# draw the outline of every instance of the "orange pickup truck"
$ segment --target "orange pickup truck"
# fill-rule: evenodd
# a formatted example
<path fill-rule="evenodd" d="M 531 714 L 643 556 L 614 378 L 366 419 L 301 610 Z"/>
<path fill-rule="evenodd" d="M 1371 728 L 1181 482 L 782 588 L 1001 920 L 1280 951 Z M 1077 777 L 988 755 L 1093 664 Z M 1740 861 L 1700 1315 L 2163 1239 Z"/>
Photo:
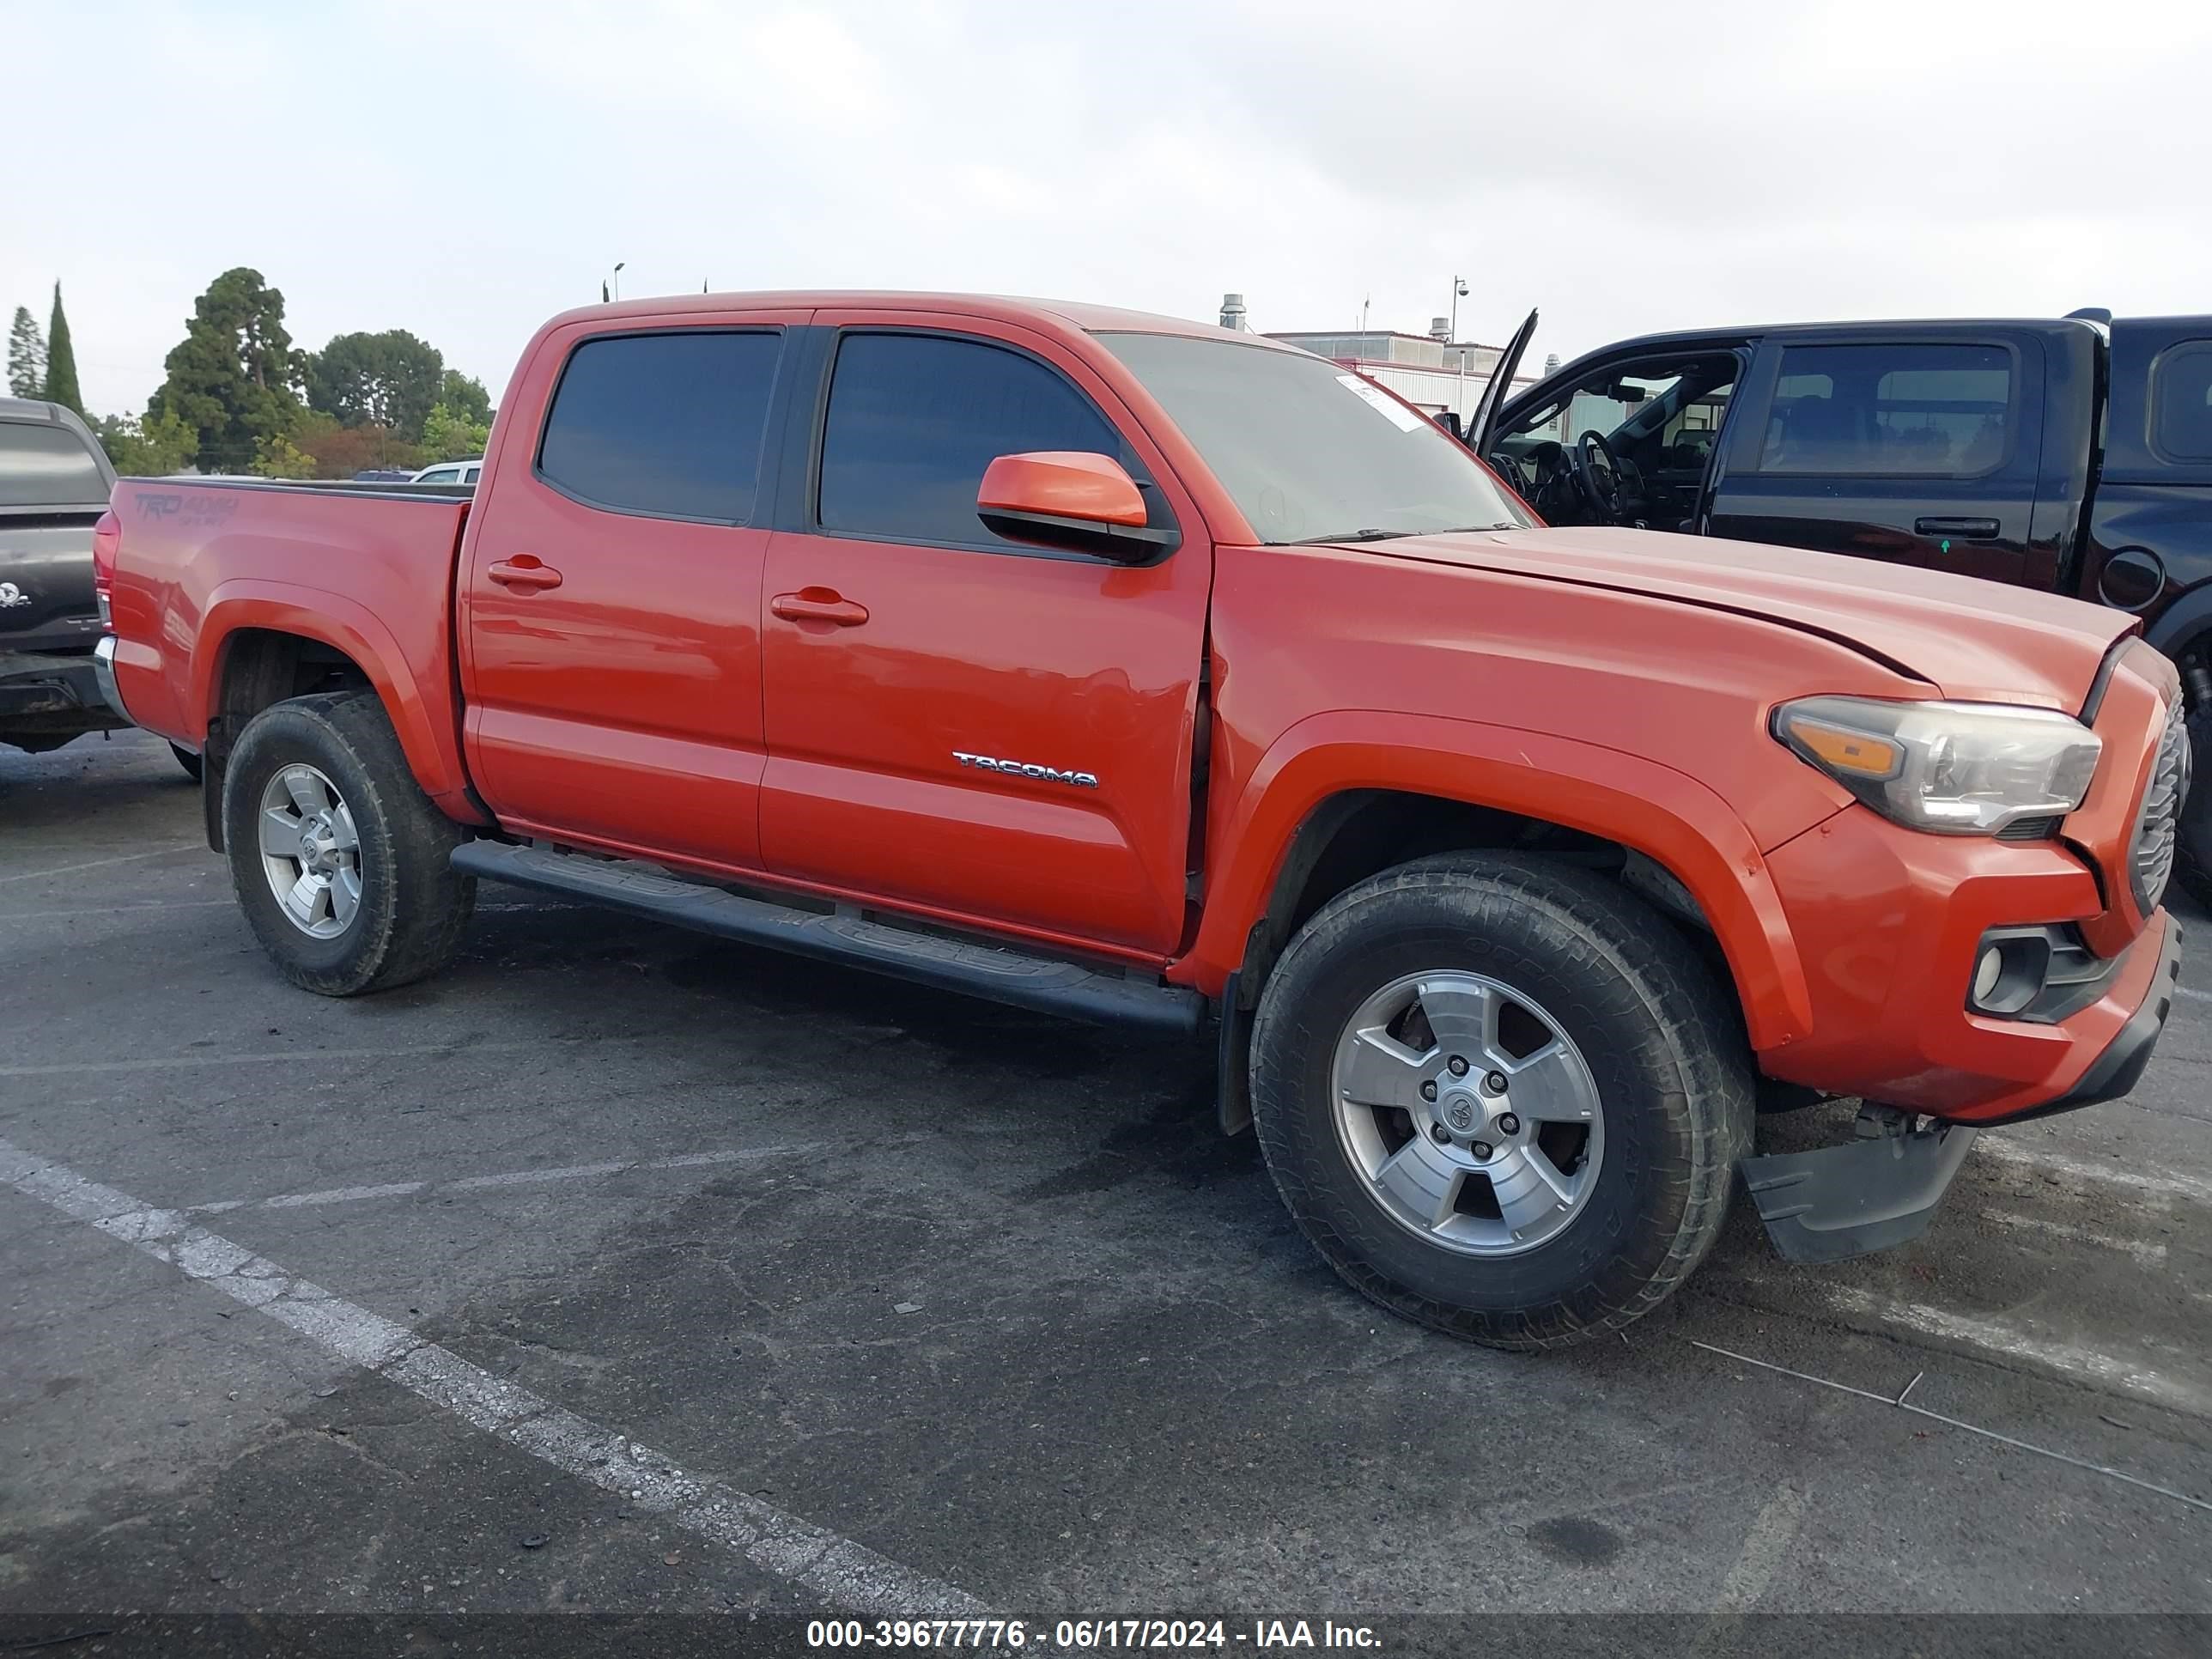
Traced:
<path fill-rule="evenodd" d="M 417 979 L 448 959 L 483 878 L 584 898 L 716 933 L 1083 1018 L 1216 1038 L 1224 1128 L 1254 1127 L 1281 1194 L 1316 1248 L 1359 1291 L 1408 1318 L 1502 1346 L 1545 1348 L 1620 1328 L 1664 1299 L 1713 1243 L 1740 1173 L 1781 1250 L 1809 1261 L 1881 1247 L 1921 1231 L 1979 1127 L 2114 1098 L 2140 1076 L 2173 1000 L 2180 929 L 2161 908 L 2190 764 L 2175 672 L 2122 612 L 1935 573 L 1687 537 L 1547 528 L 1478 460 L 1409 406 L 1322 360 L 1252 336 L 1100 307 L 942 295 L 795 293 L 636 301 L 556 317 L 521 358 L 475 490 L 129 480 L 96 538 L 105 686 L 118 713 L 203 755 L 207 827 L 254 933 L 295 984 L 343 996 Z M 1862 1100 L 1853 1137 L 1808 1153 L 1753 1157 L 1754 1112 L 1821 1095 Z"/>

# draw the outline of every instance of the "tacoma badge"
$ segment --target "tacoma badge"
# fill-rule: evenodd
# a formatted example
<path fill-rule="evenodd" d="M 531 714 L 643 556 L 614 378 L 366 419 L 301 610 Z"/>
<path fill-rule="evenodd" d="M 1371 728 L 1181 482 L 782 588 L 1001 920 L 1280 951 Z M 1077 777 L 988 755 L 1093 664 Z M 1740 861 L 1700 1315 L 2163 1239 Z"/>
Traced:
<path fill-rule="evenodd" d="M 954 750 L 954 757 L 963 767 L 976 768 L 1085 788 L 1097 788 L 1101 786 L 1096 775 L 1085 771 L 1076 771 Z"/>

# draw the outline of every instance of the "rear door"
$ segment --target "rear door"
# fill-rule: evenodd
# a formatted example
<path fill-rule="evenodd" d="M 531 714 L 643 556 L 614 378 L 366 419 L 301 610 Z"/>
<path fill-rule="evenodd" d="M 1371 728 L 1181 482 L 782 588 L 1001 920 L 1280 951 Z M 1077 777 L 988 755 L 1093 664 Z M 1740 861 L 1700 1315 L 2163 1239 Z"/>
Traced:
<path fill-rule="evenodd" d="M 769 549 L 763 638 L 769 766 L 762 799 L 762 857 L 779 876 L 997 927 L 1165 957 L 1183 933 L 1190 838 L 1192 738 L 1212 560 L 1200 520 L 1126 407 L 1066 343 L 1012 324 L 906 312 L 817 312 L 828 385 L 786 445 L 792 467 L 803 442 L 812 464 L 780 500 L 781 526 Z M 984 470 L 997 455 L 1036 451 L 1101 452 L 1120 459 L 1146 491 L 1156 528 L 1181 527 L 1182 547 L 1146 567 L 1009 541 L 983 526 L 974 505 Z"/>
<path fill-rule="evenodd" d="M 2032 540 L 2044 422 L 2045 364 L 2042 341 L 2030 331 L 1930 325 L 1793 330 L 1765 337 L 1729 429 L 1707 526 L 1711 535 L 1795 545 L 2048 588 L 2057 579 L 2057 547 Z"/>
<path fill-rule="evenodd" d="M 2109 407 L 2103 462 L 2090 511 L 2087 572 L 2081 594 L 2145 616 L 2151 641 L 2175 657 L 2197 651 L 2212 624 L 2212 316 L 2118 319 L 2110 325 Z"/>
<path fill-rule="evenodd" d="M 504 823 L 531 833 L 726 866 L 757 867 L 758 788 L 763 766 L 759 600 L 767 532 L 763 490 L 790 331 L 809 314 L 798 310 L 711 325 L 580 322 L 547 337 L 509 402 L 544 412 L 536 430 L 503 432 L 490 477 L 478 494 L 459 595 L 469 761 L 484 799 Z"/>

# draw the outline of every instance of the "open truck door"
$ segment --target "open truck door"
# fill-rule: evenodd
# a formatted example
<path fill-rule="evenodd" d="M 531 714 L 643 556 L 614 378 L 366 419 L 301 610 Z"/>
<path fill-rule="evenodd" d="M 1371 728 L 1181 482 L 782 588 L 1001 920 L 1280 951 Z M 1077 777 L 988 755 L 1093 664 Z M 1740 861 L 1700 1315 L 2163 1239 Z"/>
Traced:
<path fill-rule="evenodd" d="M 1510 392 L 1517 367 L 1536 328 L 1539 313 L 1533 308 L 1500 356 L 1491 379 L 1461 435 L 1475 453 L 1486 458 L 1491 451 L 1498 412 Z"/>

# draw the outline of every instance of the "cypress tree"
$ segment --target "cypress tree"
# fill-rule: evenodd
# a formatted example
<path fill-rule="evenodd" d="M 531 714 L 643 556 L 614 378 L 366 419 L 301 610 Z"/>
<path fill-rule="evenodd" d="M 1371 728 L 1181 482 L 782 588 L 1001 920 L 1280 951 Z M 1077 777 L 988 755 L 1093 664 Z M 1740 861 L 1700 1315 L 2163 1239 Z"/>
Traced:
<path fill-rule="evenodd" d="M 63 306 L 59 281 L 55 284 L 52 310 L 47 336 L 47 363 L 44 397 L 49 401 L 61 404 L 82 416 L 84 411 L 71 342 Z"/>

